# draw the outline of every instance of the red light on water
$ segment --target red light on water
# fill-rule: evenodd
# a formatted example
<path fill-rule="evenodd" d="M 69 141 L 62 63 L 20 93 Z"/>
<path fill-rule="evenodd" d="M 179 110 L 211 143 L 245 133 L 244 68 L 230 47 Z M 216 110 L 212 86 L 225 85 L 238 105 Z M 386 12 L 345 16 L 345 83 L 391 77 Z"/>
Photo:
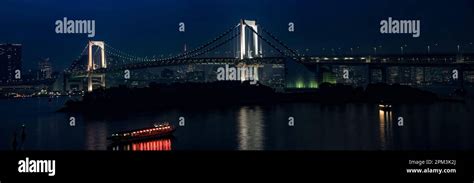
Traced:
<path fill-rule="evenodd" d="M 133 143 L 132 146 L 132 151 L 170 151 L 171 149 L 171 139 L 159 139 L 161 140 L 157 140 L 142 142 Z"/>

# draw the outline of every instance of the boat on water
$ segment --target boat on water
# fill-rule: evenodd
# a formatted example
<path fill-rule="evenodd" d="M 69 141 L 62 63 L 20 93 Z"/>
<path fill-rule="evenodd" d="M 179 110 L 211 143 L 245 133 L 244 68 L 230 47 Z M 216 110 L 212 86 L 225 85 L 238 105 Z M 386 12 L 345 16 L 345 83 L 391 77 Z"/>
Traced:
<path fill-rule="evenodd" d="M 392 106 L 391 102 L 389 102 L 381 100 L 379 103 L 378 108 L 379 106 L 379 110 L 386 111 L 390 111 L 392 110 Z"/>
<path fill-rule="evenodd" d="M 164 138 L 145 140 L 141 141 L 127 142 L 117 143 L 113 143 L 107 146 L 107 150 L 116 151 L 171 151 L 172 149 L 172 137 L 164 137 Z"/>
<path fill-rule="evenodd" d="M 176 129 L 174 126 L 168 123 L 164 123 L 162 124 L 155 124 L 154 127 L 145 128 L 128 131 L 126 131 L 114 133 L 106 139 L 113 141 L 114 142 L 129 142 L 146 140 L 153 139 L 157 139 L 171 136 Z"/>
<path fill-rule="evenodd" d="M 379 104 L 379 110 L 385 111 L 389 111 L 392 110 L 392 105 L 390 104 Z"/>

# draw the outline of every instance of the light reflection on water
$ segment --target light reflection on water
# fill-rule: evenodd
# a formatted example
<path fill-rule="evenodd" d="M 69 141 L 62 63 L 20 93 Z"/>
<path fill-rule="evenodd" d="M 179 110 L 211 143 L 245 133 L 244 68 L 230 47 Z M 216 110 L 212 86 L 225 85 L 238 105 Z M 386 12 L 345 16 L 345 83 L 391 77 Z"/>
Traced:
<path fill-rule="evenodd" d="M 107 127 L 106 122 L 102 121 L 103 122 L 86 123 L 85 126 L 85 133 L 86 149 L 89 150 L 105 150 L 103 144 L 107 144 L 107 139 L 106 139 L 109 133 Z"/>
<path fill-rule="evenodd" d="M 18 100 L 0 100 L 0 111 L 2 118 L 0 125 L 0 150 L 11 150 L 14 131 L 19 138 L 21 123 L 26 125 L 26 140 L 21 149 L 28 150 L 107 150 L 109 143 L 105 138 L 113 132 L 149 127 L 158 121 L 167 121 L 177 126 L 178 118 L 183 115 L 186 119 L 186 127 L 179 127 L 174 134 L 175 138 L 161 145 L 150 143 L 131 145 L 120 149 L 137 150 L 274 150 L 432 150 L 454 149 L 459 150 L 474 150 L 474 117 L 473 112 L 474 100 L 463 103 L 443 103 L 398 105 L 393 107 L 391 111 L 382 111 L 374 104 L 312 104 L 304 103 L 261 106 L 244 106 L 224 107 L 216 109 L 199 109 L 180 110 L 174 109 L 134 114 L 118 114 L 111 117 L 101 116 L 100 119 L 90 118 L 80 114 L 59 113 L 55 112 L 67 98 L 59 98 L 49 102 L 45 99 L 32 98 Z M 288 116 L 295 116 L 296 126 L 291 128 L 288 127 Z M 399 116 L 403 116 L 405 125 L 399 128 L 396 123 Z M 72 116 L 76 117 L 76 126 L 71 127 L 68 120 Z"/>
<path fill-rule="evenodd" d="M 158 139 L 145 141 L 129 143 L 114 145 L 112 145 L 112 146 L 108 148 L 113 151 L 171 151 L 172 149 L 172 140 L 169 138 L 166 138 L 162 139 Z"/>
<path fill-rule="evenodd" d="M 380 140 L 380 145 L 382 150 L 386 150 L 389 149 L 389 146 L 392 142 L 392 137 L 393 133 L 392 130 L 393 126 L 392 119 L 392 111 L 390 110 L 383 110 L 379 109 L 379 130 L 380 136 L 379 134 Z"/>
<path fill-rule="evenodd" d="M 264 125 L 261 107 L 257 106 L 253 108 L 245 107 L 241 107 L 239 111 L 238 120 L 238 150 L 264 150 Z"/>

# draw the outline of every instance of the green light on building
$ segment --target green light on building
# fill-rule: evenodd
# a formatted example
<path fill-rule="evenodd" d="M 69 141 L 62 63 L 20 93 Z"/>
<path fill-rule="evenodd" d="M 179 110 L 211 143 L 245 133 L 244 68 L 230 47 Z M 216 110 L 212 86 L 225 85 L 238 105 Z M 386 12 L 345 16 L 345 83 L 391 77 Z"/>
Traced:
<path fill-rule="evenodd" d="M 305 88 L 304 81 L 300 80 L 299 79 L 296 83 L 296 88 L 302 89 L 300 88 Z"/>
<path fill-rule="evenodd" d="M 332 84 L 336 84 L 336 77 L 334 73 L 328 72 L 324 72 L 323 75 L 323 82 Z"/>
<path fill-rule="evenodd" d="M 306 89 L 311 89 L 318 88 L 318 86 L 319 86 L 317 82 L 313 80 L 309 81 L 299 80 L 292 84 L 289 84 L 289 88 Z"/>
<path fill-rule="evenodd" d="M 309 82 L 309 88 L 318 88 L 318 83 L 316 81 L 312 80 L 310 81 Z"/>

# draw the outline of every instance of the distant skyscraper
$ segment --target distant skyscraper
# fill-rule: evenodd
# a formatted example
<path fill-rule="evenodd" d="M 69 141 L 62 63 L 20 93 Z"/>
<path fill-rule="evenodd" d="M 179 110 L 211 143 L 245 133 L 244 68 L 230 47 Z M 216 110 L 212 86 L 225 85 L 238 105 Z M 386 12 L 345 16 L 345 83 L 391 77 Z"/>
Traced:
<path fill-rule="evenodd" d="M 49 58 L 46 58 L 41 60 L 38 65 L 39 67 L 39 75 L 38 79 L 51 79 L 52 77 L 53 70 L 50 60 L 49 62 Z"/>
<path fill-rule="evenodd" d="M 20 44 L 0 44 L 0 82 L 4 84 L 9 83 L 15 80 L 15 70 L 21 70 L 22 47 L 22 45 Z"/>

